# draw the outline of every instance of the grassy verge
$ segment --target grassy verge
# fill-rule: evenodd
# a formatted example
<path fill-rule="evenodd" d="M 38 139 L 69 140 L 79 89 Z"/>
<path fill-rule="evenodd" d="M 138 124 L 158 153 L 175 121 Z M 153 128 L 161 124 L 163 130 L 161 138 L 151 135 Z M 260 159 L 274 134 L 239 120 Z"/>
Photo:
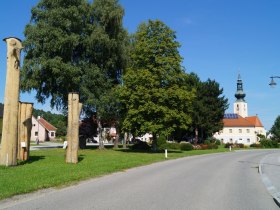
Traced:
<path fill-rule="evenodd" d="M 164 153 L 156 153 L 134 152 L 122 149 L 116 150 L 109 149 L 102 151 L 95 149 L 88 149 L 79 151 L 79 164 L 65 164 L 64 161 L 65 150 L 61 149 L 49 149 L 47 150 L 31 151 L 30 159 L 28 162 L 24 162 L 15 167 L 0 167 L 0 199 L 8 198 L 14 195 L 31 192 L 40 189 L 52 187 L 57 187 L 70 184 L 90 178 L 97 177 L 130 168 L 165 160 Z M 186 156 L 206 154 L 229 151 L 228 149 L 220 148 L 216 150 L 196 150 L 184 152 L 174 151 L 168 152 L 168 159 L 180 158 Z"/>

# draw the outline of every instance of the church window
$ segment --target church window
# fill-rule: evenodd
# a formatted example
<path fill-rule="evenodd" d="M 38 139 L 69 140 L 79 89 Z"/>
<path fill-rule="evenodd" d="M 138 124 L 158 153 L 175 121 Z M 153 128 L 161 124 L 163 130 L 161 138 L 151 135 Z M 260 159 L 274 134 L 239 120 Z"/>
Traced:
<path fill-rule="evenodd" d="M 247 138 L 247 143 L 250 143 L 250 138 Z"/>
<path fill-rule="evenodd" d="M 234 142 L 233 141 L 232 137 L 231 139 L 230 137 L 230 143 Z"/>
<path fill-rule="evenodd" d="M 247 129 L 247 133 L 250 133 L 250 129 Z"/>
<path fill-rule="evenodd" d="M 242 141 L 242 138 L 239 138 L 239 141 Z"/>
<path fill-rule="evenodd" d="M 232 129 L 229 129 L 229 133 L 232 133 Z"/>
<path fill-rule="evenodd" d="M 242 129 L 239 129 L 239 133 L 242 133 Z"/>

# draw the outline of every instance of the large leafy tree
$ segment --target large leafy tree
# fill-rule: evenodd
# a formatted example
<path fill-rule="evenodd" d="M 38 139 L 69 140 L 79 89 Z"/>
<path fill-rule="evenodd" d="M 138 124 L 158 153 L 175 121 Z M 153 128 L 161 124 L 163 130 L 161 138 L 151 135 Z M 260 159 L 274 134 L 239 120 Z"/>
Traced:
<path fill-rule="evenodd" d="M 120 101 L 124 106 L 125 113 L 123 116 L 123 130 L 131 132 L 136 135 L 140 135 L 150 131 L 153 135 L 153 142 L 155 147 L 157 135 L 163 135 L 168 136 L 178 128 L 187 129 L 191 122 L 190 112 L 190 108 L 194 95 L 193 91 L 186 85 L 187 76 L 184 72 L 181 66 L 182 59 L 178 52 L 179 44 L 176 40 L 175 32 L 162 22 L 158 20 L 153 21 L 149 19 L 148 23 L 144 23 L 140 25 L 133 39 L 133 49 L 131 55 L 132 64 L 124 76 L 124 84 L 120 89 Z"/>
<path fill-rule="evenodd" d="M 275 140 L 279 141 L 280 139 L 280 116 L 277 116 L 277 117 L 270 131 L 271 135 L 272 133 L 272 138 Z"/>
<path fill-rule="evenodd" d="M 208 80 L 204 82 L 201 81 L 195 73 L 190 74 L 190 78 L 189 82 L 195 87 L 197 91 L 196 98 L 193 104 L 193 108 L 192 117 L 193 121 L 192 126 L 192 135 L 195 135 L 195 130 L 197 130 L 199 136 L 203 139 L 212 136 L 216 132 L 222 129 L 223 125 L 222 121 L 225 111 L 228 107 L 228 101 L 223 94 L 223 90 L 215 80 Z"/>
<path fill-rule="evenodd" d="M 27 91 L 36 90 L 37 94 L 36 97 L 38 101 L 44 103 L 46 99 L 50 97 L 52 107 L 63 108 L 67 108 L 67 96 L 69 92 L 80 92 L 80 100 L 84 105 L 84 111 L 89 114 L 98 109 L 97 105 L 104 94 L 106 94 L 115 84 L 119 83 L 119 79 L 125 67 L 126 61 L 127 32 L 123 29 L 122 22 L 124 12 L 117 0 L 96 0 L 91 4 L 85 0 L 73 0 L 69 1 L 59 0 L 54 1 L 48 0 L 41 0 L 32 10 L 31 22 L 26 26 L 24 34 L 26 38 L 23 43 L 25 54 L 24 63 L 22 73 L 22 90 Z"/>

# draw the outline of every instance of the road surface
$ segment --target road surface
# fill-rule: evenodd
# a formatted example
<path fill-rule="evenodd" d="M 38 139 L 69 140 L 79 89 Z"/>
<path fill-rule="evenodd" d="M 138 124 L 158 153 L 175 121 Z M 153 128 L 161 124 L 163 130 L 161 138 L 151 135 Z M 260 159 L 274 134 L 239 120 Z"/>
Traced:
<path fill-rule="evenodd" d="M 212 210 L 275 210 L 280 208 L 275 203 L 266 188 L 258 171 L 259 162 L 268 155 L 274 153 L 280 155 L 280 150 L 255 150 L 253 151 L 244 151 L 207 155 L 188 157 L 175 160 L 170 160 L 146 166 L 136 168 L 99 178 L 88 180 L 74 186 L 67 187 L 62 189 L 51 189 L 17 197 L 0 202 L 0 209 L 27 210 L 40 209 L 44 210 L 48 209 L 55 210 L 59 209 L 76 210 L 143 210 Z"/>

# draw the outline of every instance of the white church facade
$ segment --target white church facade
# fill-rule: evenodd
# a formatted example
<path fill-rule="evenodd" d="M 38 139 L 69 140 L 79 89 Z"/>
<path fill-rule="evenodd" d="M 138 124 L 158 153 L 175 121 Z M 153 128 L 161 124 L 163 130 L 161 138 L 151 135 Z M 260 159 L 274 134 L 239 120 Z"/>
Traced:
<path fill-rule="evenodd" d="M 241 143 L 245 145 L 248 145 L 259 142 L 259 137 L 256 135 L 260 134 L 266 136 L 266 131 L 260 120 L 257 116 L 248 116 L 248 106 L 244 98 L 246 95 L 243 91 L 243 83 L 239 74 L 237 82 L 237 90 L 235 95 L 236 99 L 234 106 L 234 113 L 229 114 L 225 114 L 223 121 L 224 126 L 222 130 L 214 134 L 215 138 L 220 140 L 224 143 Z"/>

